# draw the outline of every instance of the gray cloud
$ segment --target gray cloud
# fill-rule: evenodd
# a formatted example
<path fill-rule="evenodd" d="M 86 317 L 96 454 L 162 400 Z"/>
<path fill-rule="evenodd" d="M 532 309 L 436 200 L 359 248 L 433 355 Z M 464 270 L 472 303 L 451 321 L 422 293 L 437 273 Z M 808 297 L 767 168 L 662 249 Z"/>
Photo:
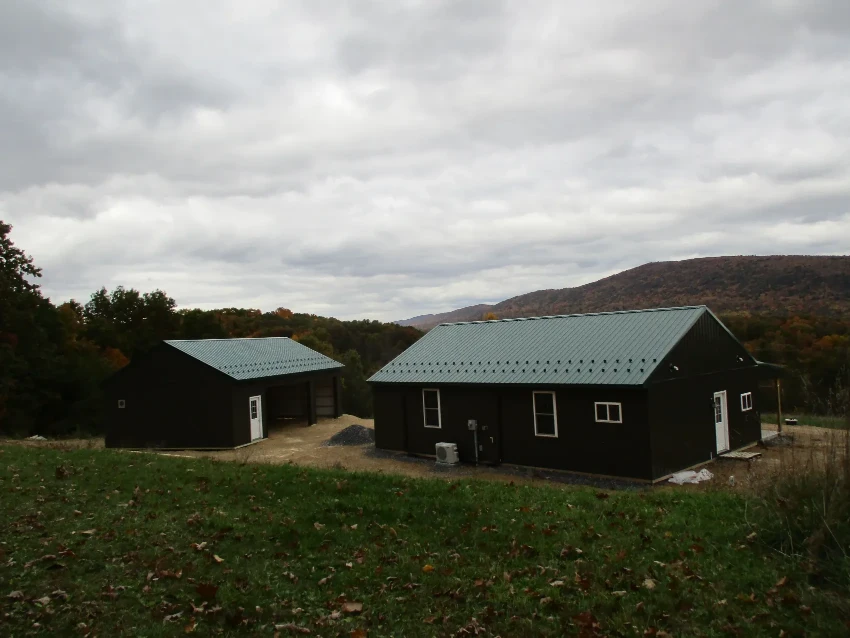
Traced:
<path fill-rule="evenodd" d="M 337 316 L 391 319 L 500 299 L 532 290 L 577 285 L 647 261 L 722 254 L 841 253 L 850 243 L 850 56 L 850 6 L 843 0 L 776 0 L 613 3 L 539 2 L 533 11 L 519 1 L 365 2 L 111 2 L 0 3 L 0 217 L 15 225 L 14 237 L 45 269 L 44 290 L 57 300 L 86 297 L 99 286 L 163 287 L 184 306 L 279 306 Z"/>

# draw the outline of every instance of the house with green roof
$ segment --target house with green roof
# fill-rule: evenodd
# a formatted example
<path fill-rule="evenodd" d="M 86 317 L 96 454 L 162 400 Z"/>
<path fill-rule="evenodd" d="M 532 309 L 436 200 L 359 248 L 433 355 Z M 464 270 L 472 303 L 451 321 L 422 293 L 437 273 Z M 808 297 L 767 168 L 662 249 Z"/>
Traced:
<path fill-rule="evenodd" d="M 453 323 L 439 325 L 368 379 L 374 394 L 376 447 L 422 455 L 435 455 L 439 444 L 455 444 L 461 461 L 512 464 L 653 481 L 760 441 L 761 431 L 757 391 L 760 380 L 778 375 L 776 367 L 758 362 L 706 306 L 688 307 Z"/>
<path fill-rule="evenodd" d="M 344 365 L 289 338 L 276 337 L 164 341 L 145 356 L 136 359 L 109 379 L 106 385 L 106 446 L 123 448 L 222 449 L 238 447 L 262 440 L 268 436 L 270 425 L 285 419 L 302 419 L 313 425 L 321 416 L 336 417 L 341 414 L 340 373 Z"/>

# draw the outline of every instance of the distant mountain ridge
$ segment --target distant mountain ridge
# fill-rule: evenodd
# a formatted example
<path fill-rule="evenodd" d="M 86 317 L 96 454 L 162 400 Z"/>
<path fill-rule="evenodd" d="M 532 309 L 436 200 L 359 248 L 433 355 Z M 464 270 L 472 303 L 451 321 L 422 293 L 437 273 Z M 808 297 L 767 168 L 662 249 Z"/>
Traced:
<path fill-rule="evenodd" d="M 511 298 L 496 304 L 480 304 L 443 313 L 422 315 L 396 323 L 429 329 L 441 323 L 479 320 L 488 312 L 502 318 L 595 312 L 704 304 L 716 312 L 746 311 L 754 313 L 803 314 L 850 317 L 850 256 L 728 256 L 650 263 L 574 288 L 540 290 Z"/>

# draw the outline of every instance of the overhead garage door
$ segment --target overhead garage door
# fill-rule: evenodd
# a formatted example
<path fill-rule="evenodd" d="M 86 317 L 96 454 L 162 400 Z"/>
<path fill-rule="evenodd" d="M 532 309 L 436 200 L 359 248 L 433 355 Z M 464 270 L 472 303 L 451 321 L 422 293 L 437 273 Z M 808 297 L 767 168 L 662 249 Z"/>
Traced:
<path fill-rule="evenodd" d="M 329 380 L 325 381 L 317 382 L 315 386 L 316 414 L 320 417 L 335 417 L 334 393 L 333 382 Z"/>

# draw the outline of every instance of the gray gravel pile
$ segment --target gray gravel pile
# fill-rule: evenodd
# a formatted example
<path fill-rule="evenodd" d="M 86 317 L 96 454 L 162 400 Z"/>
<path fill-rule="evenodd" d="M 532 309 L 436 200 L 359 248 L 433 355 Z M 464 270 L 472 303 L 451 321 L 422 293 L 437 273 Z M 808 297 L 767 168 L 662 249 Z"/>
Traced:
<path fill-rule="evenodd" d="M 374 430 L 358 424 L 354 424 L 345 428 L 333 436 L 325 442 L 325 446 L 356 446 L 368 444 L 373 444 L 375 439 Z"/>

